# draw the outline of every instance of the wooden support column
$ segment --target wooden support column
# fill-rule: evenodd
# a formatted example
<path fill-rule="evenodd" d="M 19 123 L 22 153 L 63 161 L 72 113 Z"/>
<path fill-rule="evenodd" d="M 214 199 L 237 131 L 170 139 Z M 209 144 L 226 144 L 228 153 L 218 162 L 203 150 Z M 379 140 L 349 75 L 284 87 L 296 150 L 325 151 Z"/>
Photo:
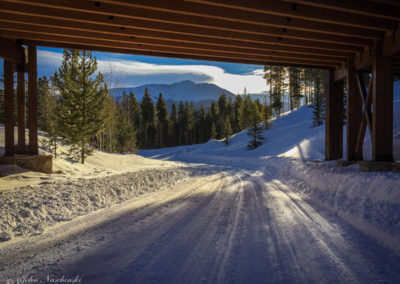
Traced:
<path fill-rule="evenodd" d="M 5 155 L 10 156 L 15 154 L 14 133 L 14 77 L 13 79 L 14 71 L 14 64 L 8 60 L 4 60 L 4 83 L 5 95 L 4 104 L 5 112 L 4 110 L 5 116 Z"/>
<path fill-rule="evenodd" d="M 37 108 L 38 103 L 37 92 L 37 53 L 36 46 L 29 45 L 28 50 L 28 103 L 29 133 L 29 154 L 34 155 L 38 155 L 38 112 Z"/>
<path fill-rule="evenodd" d="M 17 153 L 19 154 L 23 154 L 26 152 L 25 129 L 25 74 L 23 70 L 18 70 L 17 75 L 17 96 L 18 124 L 18 138 Z"/>
<path fill-rule="evenodd" d="M 374 86 L 372 94 L 373 107 L 372 122 L 372 139 L 373 143 L 372 150 L 372 157 L 374 161 L 393 161 L 393 67 L 391 58 L 383 55 L 382 41 L 375 41 L 374 48 L 375 53 L 373 59 L 373 82 Z"/>
<path fill-rule="evenodd" d="M 326 99 L 326 106 L 325 139 L 325 159 L 328 160 L 340 159 L 343 155 L 343 81 L 334 82 L 334 70 L 329 70 L 327 76 L 325 91 Z"/>
<path fill-rule="evenodd" d="M 358 136 L 362 118 L 362 102 L 357 81 L 357 72 L 353 60 L 348 60 L 347 65 L 346 71 L 347 95 L 347 105 L 346 114 L 347 118 L 346 141 L 346 160 L 350 161 L 363 160 L 362 153 L 361 152 L 361 156 L 356 154 L 356 149 Z"/>

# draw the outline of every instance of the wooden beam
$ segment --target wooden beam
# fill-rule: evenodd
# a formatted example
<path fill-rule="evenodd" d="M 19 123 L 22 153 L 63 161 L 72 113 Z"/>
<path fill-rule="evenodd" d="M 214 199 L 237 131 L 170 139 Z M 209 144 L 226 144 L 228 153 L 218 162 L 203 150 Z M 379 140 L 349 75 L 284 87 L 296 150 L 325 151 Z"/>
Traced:
<path fill-rule="evenodd" d="M 106 37 L 112 35 L 124 36 L 132 42 L 138 42 L 147 40 L 147 42 L 165 42 L 171 45 L 178 43 L 190 43 L 198 45 L 208 45 L 220 47 L 233 47 L 260 52 L 265 51 L 278 51 L 291 53 L 310 54 L 348 58 L 354 56 L 353 52 L 319 49 L 311 47 L 288 46 L 284 46 L 277 44 L 244 40 L 238 39 L 238 37 L 228 38 L 229 34 L 224 33 L 219 36 L 207 36 L 207 31 L 203 29 L 201 34 L 185 33 L 178 27 L 179 32 L 174 31 L 170 32 L 149 30 L 127 27 L 121 30 L 120 26 L 113 26 L 100 24 L 86 23 L 82 23 L 78 21 L 62 20 L 33 16 L 10 14 L 4 12 L 0 12 L 0 22 L 10 24 L 24 24 L 37 27 L 41 29 L 59 27 L 75 31 L 97 32 L 102 34 Z"/>
<path fill-rule="evenodd" d="M 222 58 L 208 56 L 206 57 L 192 55 L 190 56 L 178 54 L 162 53 L 157 53 L 141 51 L 134 51 L 134 52 L 130 49 L 125 49 L 109 47 L 102 47 L 90 45 L 75 44 L 59 42 L 45 41 L 23 40 L 23 44 L 30 45 L 43 46 L 57 48 L 66 48 L 80 50 L 89 50 L 93 51 L 114 53 L 123 54 L 132 54 L 157 57 L 178 58 L 196 60 L 203 60 L 221 62 L 221 61 L 226 62 L 244 64 L 265 65 L 269 65 L 291 67 L 298 67 L 320 69 L 328 69 L 331 67 L 295 62 L 297 63 L 283 62 L 275 60 L 270 60 L 263 62 L 249 60 L 226 58 L 220 59 Z"/>
<path fill-rule="evenodd" d="M 354 36 L 335 35 L 309 31 L 303 31 L 290 28 L 263 26 L 246 23 L 228 22 L 224 24 L 219 22 L 214 25 L 208 22 L 208 18 L 206 23 L 199 21 L 191 24 L 190 20 L 186 25 L 184 21 L 176 22 L 159 23 L 148 18 L 141 18 L 133 20 L 131 16 L 130 18 L 114 18 L 113 20 L 105 19 L 97 23 L 106 24 L 114 24 L 119 23 L 120 26 L 128 27 L 133 25 L 137 28 L 153 28 L 155 31 L 184 32 L 195 34 L 199 33 L 211 35 L 218 31 L 242 32 L 242 37 L 247 34 L 260 35 L 265 35 L 277 37 L 298 39 L 305 40 L 311 40 L 319 42 L 336 43 L 347 44 L 357 46 L 364 46 L 372 44 L 372 39 L 367 39 Z M 35 16 L 49 16 L 53 19 L 61 18 L 82 19 L 86 20 L 99 18 L 99 17 L 106 18 L 102 15 L 95 15 L 88 13 L 76 12 L 72 13 L 68 10 L 63 11 L 63 13 L 56 9 L 49 10 L 49 13 L 44 13 L 43 8 L 33 6 L 33 10 L 22 6 L 18 11 L 2 9 L 6 12 L 2 12 L 14 15 L 19 15 L 10 13 L 20 12 L 29 17 Z M 63 22 L 59 27 L 64 25 Z M 246 15 L 248 19 L 250 15 Z"/>
<path fill-rule="evenodd" d="M 62 19 L 78 17 L 82 22 L 93 21 L 100 23 L 116 23 L 124 25 L 138 21 L 143 25 L 143 20 L 153 22 L 153 26 L 160 30 L 164 29 L 164 25 L 169 24 L 176 24 L 189 27 L 200 27 L 213 29 L 248 32 L 248 34 L 273 32 L 267 27 L 272 27 L 282 29 L 309 32 L 314 32 L 332 35 L 372 39 L 382 38 L 382 31 L 360 27 L 343 26 L 342 24 L 332 24 L 292 18 L 284 16 L 264 15 L 260 14 L 261 11 L 244 13 L 239 10 L 223 8 L 203 6 L 205 10 L 200 7 L 194 8 L 195 3 L 188 3 L 190 8 L 185 14 L 178 7 L 185 5 L 183 1 L 141 1 L 140 9 L 136 2 L 129 1 L 129 5 L 135 5 L 135 7 L 104 3 L 100 5 L 96 6 L 94 2 L 63 0 L 53 0 L 11 1 L 16 3 L 12 3 L 7 1 L 1 0 L 2 6 L 1 11 L 32 15 L 50 16 Z M 154 6 L 149 8 L 150 2 L 154 5 L 159 6 L 167 5 L 169 8 L 162 11 L 154 9 Z M 281 37 L 286 33 L 282 30 Z M 297 33 L 293 31 L 293 36 Z"/>
<path fill-rule="evenodd" d="M 383 39 L 382 44 L 382 56 L 389 57 L 400 53 L 400 29 L 397 30 L 390 33 Z M 359 55 L 355 57 L 355 63 L 358 70 L 367 68 L 371 68 L 373 63 L 374 46 L 371 46 L 364 51 L 359 54 Z"/>
<path fill-rule="evenodd" d="M 373 60 L 373 77 L 374 83 L 373 96 L 372 98 L 374 111 L 373 109 L 372 134 L 373 145 L 372 152 L 372 157 L 374 161 L 393 161 L 393 80 L 393 72 L 391 58 L 383 55 L 383 45 L 381 41 L 377 41 L 374 46 L 375 52 Z"/>
<path fill-rule="evenodd" d="M 325 91 L 326 98 L 325 127 L 325 160 L 333 160 L 341 158 L 343 154 L 343 119 L 342 115 L 343 111 L 343 81 L 334 82 L 334 70 L 332 69 L 327 72 L 327 77 Z"/>
<path fill-rule="evenodd" d="M 25 129 L 25 73 L 23 70 L 22 72 L 18 71 L 17 74 L 17 103 L 18 125 L 18 139 L 17 152 L 18 154 L 22 154 L 26 153 Z"/>
<path fill-rule="evenodd" d="M 338 62 L 332 61 L 324 61 L 309 59 L 287 58 L 281 58 L 277 56 L 269 56 L 239 55 L 229 54 L 219 51 L 213 51 L 213 52 L 197 50 L 189 50 L 185 48 L 155 47 L 153 46 L 147 46 L 144 55 L 154 55 L 166 53 L 169 54 L 183 55 L 189 59 L 195 56 L 200 56 L 206 61 L 208 57 L 215 58 L 220 58 L 220 61 L 225 61 L 223 60 L 229 58 L 252 62 L 259 62 L 259 64 L 264 64 L 263 62 L 273 61 L 285 63 L 300 64 L 305 64 L 324 66 L 328 67 L 330 66 L 334 67 L 338 65 Z M 88 46 L 109 47 L 119 49 L 130 49 L 132 54 L 143 54 L 143 48 L 134 44 L 126 43 L 117 43 L 110 41 L 86 38 L 87 39 L 76 38 L 69 36 L 61 36 L 37 34 L 32 32 L 28 33 L 22 32 L 13 32 L 3 31 L 1 35 L 14 38 L 20 38 L 52 42 L 57 42 L 71 44 L 75 44 L 83 46 Z"/>
<path fill-rule="evenodd" d="M 369 132 L 372 138 L 372 126 L 370 122 L 371 120 L 370 116 L 372 101 L 372 94 L 374 86 L 371 78 L 368 84 L 368 90 L 365 86 L 364 78 L 362 76 L 360 70 L 357 74 L 357 81 L 359 89 L 359 93 L 363 106 L 363 111 L 362 118 L 359 130 L 358 135 L 355 154 L 357 160 L 362 160 L 363 156 L 363 147 L 367 126 L 369 127 Z"/>
<path fill-rule="evenodd" d="M 347 72 L 346 68 L 338 68 L 340 69 L 335 69 L 334 72 L 334 82 L 340 81 L 344 79 L 345 77 L 346 79 L 346 74 Z"/>
<path fill-rule="evenodd" d="M 4 86 L 5 96 L 4 100 L 5 126 L 5 155 L 10 156 L 15 154 L 14 129 L 14 80 L 13 73 L 14 75 L 14 63 L 4 59 Z"/>
<path fill-rule="evenodd" d="M 115 35 L 106 35 L 93 31 L 79 31 L 54 27 L 39 27 L 30 25 L 14 23 L 5 23 L 0 20 L 0 28 L 5 36 L 13 36 L 5 31 L 16 32 L 29 32 L 35 34 L 57 36 L 66 36 L 85 40 L 90 39 L 111 41 L 116 43 L 120 43 L 134 45 L 135 48 L 146 51 L 154 51 L 153 48 L 161 47 L 169 49 L 175 49 L 180 50 L 185 49 L 195 51 L 215 52 L 242 56 L 253 56 L 256 58 L 267 57 L 287 58 L 310 59 L 310 55 L 298 54 L 276 51 L 271 51 L 265 50 L 261 52 L 234 47 L 217 47 L 202 43 L 201 44 L 185 43 L 172 43 L 169 41 L 136 38 L 133 40 L 127 36 Z M 336 57 L 330 57 L 318 55 L 313 55 L 311 59 L 330 62 L 342 62 L 344 58 Z"/>
<path fill-rule="evenodd" d="M 340 11 L 363 15 L 398 21 L 400 20 L 400 7 L 386 4 L 369 1 L 361 0 L 350 0 L 352 1 L 344 0 L 283 0 L 286 2 L 301 4 L 316 7 L 328 9 L 336 11 Z"/>
<path fill-rule="evenodd" d="M 177 27 L 178 32 L 170 32 L 158 31 L 127 27 L 124 30 L 117 26 L 89 23 L 81 23 L 80 21 L 68 20 L 60 20 L 35 16 L 13 14 L 9 14 L 4 12 L 0 12 L 0 20 L 2 23 L 15 24 L 26 24 L 31 26 L 35 26 L 41 29 L 48 28 L 60 27 L 78 32 L 80 31 L 101 33 L 105 36 L 113 35 L 124 36 L 132 42 L 144 43 L 157 42 L 161 43 L 164 42 L 171 46 L 180 43 L 189 43 L 197 45 L 203 45 L 219 47 L 234 47 L 239 49 L 252 50 L 259 52 L 269 51 L 273 51 L 304 54 L 309 54 L 348 58 L 353 57 L 355 53 L 330 50 L 324 50 L 313 48 L 309 48 L 294 46 L 284 46 L 277 44 L 271 44 L 240 40 L 235 38 L 231 39 L 221 35 L 220 37 L 203 35 L 207 32 L 205 31 L 200 35 L 193 35 L 193 31 L 190 33 L 183 33 L 183 30 Z"/>
<path fill-rule="evenodd" d="M 341 11 L 336 11 L 334 12 L 330 9 L 316 7 L 299 4 L 286 3 L 281 1 L 267 0 L 260 1 L 254 0 L 243 1 L 241 0 L 188 0 L 186 1 L 207 4 L 212 6 L 236 9 L 252 12 L 262 12 L 266 14 L 277 15 L 281 16 L 315 21 L 325 23 L 337 24 L 341 25 L 379 30 L 394 30 L 396 27 L 396 21 L 357 14 Z"/>
<path fill-rule="evenodd" d="M 25 58 L 24 50 L 21 46 L 16 44 L 16 42 L 9 39 L 4 38 L 0 37 L 0 57 L 11 62 L 16 63 L 24 63 L 24 56 Z"/>
<path fill-rule="evenodd" d="M 346 73 L 347 104 L 346 113 L 347 120 L 346 137 L 346 160 L 349 161 L 362 160 L 362 155 L 361 157 L 356 155 L 356 149 L 358 137 L 359 130 L 361 125 L 362 115 L 362 102 L 357 83 L 357 72 L 353 60 L 348 60 L 347 64 Z"/>
<path fill-rule="evenodd" d="M 37 80 L 37 55 L 36 46 L 29 45 L 28 50 L 28 102 L 29 106 L 28 110 L 29 118 L 29 154 L 34 155 L 38 155 L 38 111 Z"/>
<path fill-rule="evenodd" d="M 246 28 L 246 24 L 231 22 L 227 23 L 211 23 L 209 19 L 199 19 L 196 24 L 188 24 L 188 22 L 165 21 L 158 22 L 157 19 L 164 19 L 165 16 L 160 15 L 155 18 L 145 18 L 142 13 L 134 12 L 127 17 L 117 17 L 111 12 L 103 12 L 100 14 L 95 14 L 88 12 L 93 10 L 92 6 L 88 7 L 86 12 L 72 11 L 67 8 L 72 5 L 70 4 L 62 10 L 54 8 L 53 9 L 24 5 L 19 5 L 17 10 L 8 8 L 11 4 L 6 3 L 5 7 L 0 8 L 0 12 L 15 13 L 22 15 L 36 15 L 42 17 L 65 20 L 73 20 L 82 23 L 99 23 L 116 26 L 121 29 L 132 28 L 144 28 L 158 31 L 182 33 L 187 34 L 206 37 L 216 37 L 222 39 L 234 39 L 243 41 L 263 43 L 291 46 L 306 47 L 325 50 L 355 52 L 361 52 L 363 47 L 342 41 L 332 42 L 333 41 L 325 42 L 329 37 L 318 36 L 316 39 L 305 38 L 307 39 L 291 38 L 285 37 L 286 32 L 282 31 L 280 35 L 269 35 L 266 31 L 264 27 L 257 27 L 251 26 Z M 293 32 L 293 38 L 299 33 Z M 188 21 L 193 20 L 190 16 Z M 110 19 L 110 15 L 115 18 Z M 141 15 L 136 19 L 136 15 Z M 171 18 L 176 20 L 176 16 Z"/>

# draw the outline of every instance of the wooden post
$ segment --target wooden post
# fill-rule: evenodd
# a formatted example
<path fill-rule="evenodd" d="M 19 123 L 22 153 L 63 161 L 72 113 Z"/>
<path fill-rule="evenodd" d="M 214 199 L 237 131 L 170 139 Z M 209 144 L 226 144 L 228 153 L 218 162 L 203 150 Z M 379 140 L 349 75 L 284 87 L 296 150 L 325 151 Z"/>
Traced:
<path fill-rule="evenodd" d="M 4 110 L 5 116 L 5 155 L 10 156 L 15 154 L 14 133 L 14 77 L 13 79 L 14 71 L 14 64 L 8 60 L 4 60 L 4 83 L 5 95 L 4 104 L 5 112 Z"/>
<path fill-rule="evenodd" d="M 361 94 L 360 96 L 357 80 L 357 72 L 353 60 L 348 60 L 347 65 L 346 71 L 347 91 L 347 105 L 346 114 L 347 118 L 346 153 L 346 160 L 348 161 L 363 160 L 362 154 L 361 152 L 361 156 L 356 154 L 356 148 L 358 136 L 362 118 L 362 105 Z"/>
<path fill-rule="evenodd" d="M 18 111 L 18 140 L 17 153 L 19 154 L 23 154 L 26 152 L 25 129 L 25 73 L 22 71 L 18 71 L 17 74 L 17 101 L 18 107 L 17 105 Z"/>
<path fill-rule="evenodd" d="M 326 100 L 325 137 L 325 160 L 332 160 L 341 158 L 343 155 L 343 98 L 343 81 L 334 82 L 334 70 L 330 69 L 328 72 L 325 90 Z"/>
<path fill-rule="evenodd" d="M 372 140 L 373 142 L 372 157 L 374 161 L 393 161 L 393 69 L 391 57 L 386 57 L 382 55 L 382 41 L 375 41 L 374 48 L 375 53 L 373 59 L 373 82 L 374 86 L 372 96 L 373 105 L 372 124 Z"/>
<path fill-rule="evenodd" d="M 38 155 L 38 116 L 37 103 L 38 105 L 37 98 L 37 57 L 36 46 L 31 46 L 31 44 L 28 48 L 28 100 L 29 106 L 28 110 L 29 116 L 29 154 L 34 155 Z"/>

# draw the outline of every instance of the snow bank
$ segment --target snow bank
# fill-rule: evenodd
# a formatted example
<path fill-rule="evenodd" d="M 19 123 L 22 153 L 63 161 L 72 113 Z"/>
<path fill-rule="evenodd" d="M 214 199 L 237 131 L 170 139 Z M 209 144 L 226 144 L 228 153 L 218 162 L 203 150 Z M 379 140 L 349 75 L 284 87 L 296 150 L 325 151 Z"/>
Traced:
<path fill-rule="evenodd" d="M 29 186 L 17 189 L 0 191 L 1 206 L 0 223 L 0 239 L 7 240 L 14 236 L 26 236 L 39 234 L 43 232 L 45 228 L 61 221 L 67 221 L 79 216 L 87 214 L 95 210 L 113 205 L 136 197 L 144 193 L 153 192 L 172 185 L 185 178 L 197 174 L 201 174 L 202 170 L 197 168 L 181 167 L 183 168 L 144 170 L 116 175 L 88 179 L 84 178 L 73 179 L 65 181 L 44 182 L 37 186 Z"/>
<path fill-rule="evenodd" d="M 307 195 L 351 223 L 356 227 L 377 240 L 384 245 L 400 252 L 400 175 L 397 173 L 367 173 L 359 172 L 357 165 L 350 166 L 345 168 L 336 166 L 334 162 L 318 163 L 309 162 L 303 163 L 297 159 L 281 158 L 273 158 L 269 164 L 273 166 L 278 176 L 295 189 Z"/>

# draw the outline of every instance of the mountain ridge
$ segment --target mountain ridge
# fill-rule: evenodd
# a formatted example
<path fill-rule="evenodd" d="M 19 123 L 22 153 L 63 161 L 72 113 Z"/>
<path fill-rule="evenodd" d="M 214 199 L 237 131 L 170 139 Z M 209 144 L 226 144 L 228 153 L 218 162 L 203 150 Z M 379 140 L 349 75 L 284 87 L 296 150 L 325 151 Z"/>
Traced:
<path fill-rule="evenodd" d="M 196 83 L 189 80 L 185 80 L 183 81 L 177 82 L 170 84 L 148 84 L 135 87 L 121 88 L 115 88 L 110 90 L 116 100 L 119 100 L 122 96 L 124 91 L 128 94 L 132 91 L 138 101 L 141 101 L 146 88 L 147 88 L 152 99 L 155 101 L 161 92 L 166 101 L 175 102 L 184 101 L 198 103 L 204 101 L 218 100 L 219 96 L 223 94 L 234 99 L 235 95 L 231 92 L 212 83 Z"/>

